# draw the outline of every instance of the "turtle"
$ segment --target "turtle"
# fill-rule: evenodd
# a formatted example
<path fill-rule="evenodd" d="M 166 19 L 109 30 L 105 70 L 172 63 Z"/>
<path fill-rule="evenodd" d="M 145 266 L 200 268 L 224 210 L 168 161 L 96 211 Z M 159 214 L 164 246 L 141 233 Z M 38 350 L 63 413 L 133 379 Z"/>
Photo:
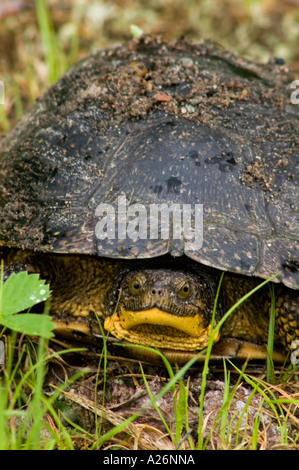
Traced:
<path fill-rule="evenodd" d="M 267 338 L 270 311 L 275 290 L 275 347 L 287 354 L 299 347 L 299 218 L 298 213 L 299 191 L 299 108 L 291 100 L 293 77 L 283 61 L 274 59 L 264 64 L 240 57 L 211 41 L 194 42 L 187 38 L 167 40 L 160 37 L 143 36 L 114 47 L 94 52 L 74 65 L 36 101 L 32 107 L 0 141 L 0 247 L 6 273 L 24 270 L 37 273 L 51 284 L 51 310 L 58 334 L 97 337 L 95 324 L 98 318 L 108 335 L 121 342 L 156 348 L 178 357 L 182 354 L 195 354 L 206 347 L 212 332 L 214 344 L 249 344 L 245 355 L 264 348 Z M 225 313 L 251 290 L 251 295 L 236 308 L 219 329 L 214 329 Z"/>

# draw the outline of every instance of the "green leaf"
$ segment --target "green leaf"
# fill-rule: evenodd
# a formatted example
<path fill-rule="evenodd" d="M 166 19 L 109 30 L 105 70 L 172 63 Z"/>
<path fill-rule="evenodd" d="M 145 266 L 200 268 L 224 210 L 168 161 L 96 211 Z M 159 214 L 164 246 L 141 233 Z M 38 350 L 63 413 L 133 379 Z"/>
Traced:
<path fill-rule="evenodd" d="M 54 336 L 52 332 L 54 325 L 51 320 L 51 317 L 47 315 L 37 314 L 30 314 L 20 314 L 16 315 L 0 316 L 0 323 L 4 326 L 10 329 L 18 332 L 24 334 L 37 336 L 41 336 L 45 338 L 50 338 Z"/>
<path fill-rule="evenodd" d="M 54 325 L 51 320 L 51 317 L 47 315 L 31 314 L 27 313 L 23 314 L 17 314 L 21 311 L 27 310 L 33 306 L 48 299 L 50 294 L 49 286 L 44 281 L 40 279 L 38 274 L 28 274 L 25 270 L 16 274 L 11 274 L 4 284 L 0 281 L 0 324 L 10 329 L 23 334 L 38 336 L 49 338 L 53 336 L 52 330 L 54 329 Z"/>
<path fill-rule="evenodd" d="M 49 287 L 45 282 L 46 281 L 40 279 L 38 274 L 28 274 L 25 270 L 16 274 L 15 273 L 11 274 L 2 287 L 2 301 L 0 307 L 0 313 L 1 317 L 17 313 L 21 311 L 26 310 L 39 303 L 48 299 L 50 294 Z"/>

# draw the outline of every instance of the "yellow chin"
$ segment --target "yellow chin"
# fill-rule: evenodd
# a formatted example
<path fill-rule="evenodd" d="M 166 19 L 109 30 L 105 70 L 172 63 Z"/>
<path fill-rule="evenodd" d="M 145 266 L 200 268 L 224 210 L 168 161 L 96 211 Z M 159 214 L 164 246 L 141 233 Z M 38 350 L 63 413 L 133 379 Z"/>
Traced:
<path fill-rule="evenodd" d="M 207 346 L 210 334 L 210 325 L 205 328 L 200 315 L 190 316 L 180 316 L 171 314 L 163 311 L 157 308 L 139 311 L 130 311 L 120 308 L 120 314 L 116 313 L 110 317 L 106 317 L 104 325 L 105 329 L 119 339 L 123 339 L 132 343 L 150 347 L 167 348 L 178 350 L 192 351 L 204 349 Z M 220 340 L 218 331 L 215 335 L 214 342 Z"/>

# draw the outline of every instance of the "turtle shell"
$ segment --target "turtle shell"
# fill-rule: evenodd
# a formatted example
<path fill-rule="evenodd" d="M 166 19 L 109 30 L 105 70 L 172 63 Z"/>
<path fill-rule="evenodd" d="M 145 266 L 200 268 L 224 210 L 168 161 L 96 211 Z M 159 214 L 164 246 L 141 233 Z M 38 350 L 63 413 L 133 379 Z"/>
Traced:
<path fill-rule="evenodd" d="M 115 258 L 148 258 L 169 253 L 175 256 L 186 255 L 202 263 L 219 269 L 266 278 L 280 271 L 277 279 L 292 288 L 299 288 L 299 174 L 299 105 L 292 103 L 292 77 L 286 67 L 280 63 L 259 64 L 236 56 L 209 42 L 194 44 L 187 39 L 167 42 L 157 38 L 145 37 L 111 49 L 97 52 L 80 61 L 59 79 L 0 142 L 0 245 L 47 252 L 89 254 Z M 164 207 L 170 208 L 168 235 L 160 228 L 151 232 L 149 212 L 153 207 L 158 208 L 158 217 Z M 190 208 L 189 230 L 171 230 Z M 203 244 L 196 238 L 200 231 Z"/>

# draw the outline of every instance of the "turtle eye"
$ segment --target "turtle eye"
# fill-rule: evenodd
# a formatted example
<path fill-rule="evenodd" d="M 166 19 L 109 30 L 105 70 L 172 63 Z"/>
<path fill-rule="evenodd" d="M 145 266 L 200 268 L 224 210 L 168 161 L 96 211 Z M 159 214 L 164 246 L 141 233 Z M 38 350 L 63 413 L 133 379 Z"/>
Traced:
<path fill-rule="evenodd" d="M 142 288 L 142 283 L 141 279 L 137 276 L 134 276 L 129 282 L 129 290 L 132 295 L 137 295 L 141 292 Z"/>
<path fill-rule="evenodd" d="M 191 284 L 188 282 L 184 282 L 180 284 L 177 293 L 178 297 L 183 300 L 187 300 L 190 297 L 191 293 Z"/>

